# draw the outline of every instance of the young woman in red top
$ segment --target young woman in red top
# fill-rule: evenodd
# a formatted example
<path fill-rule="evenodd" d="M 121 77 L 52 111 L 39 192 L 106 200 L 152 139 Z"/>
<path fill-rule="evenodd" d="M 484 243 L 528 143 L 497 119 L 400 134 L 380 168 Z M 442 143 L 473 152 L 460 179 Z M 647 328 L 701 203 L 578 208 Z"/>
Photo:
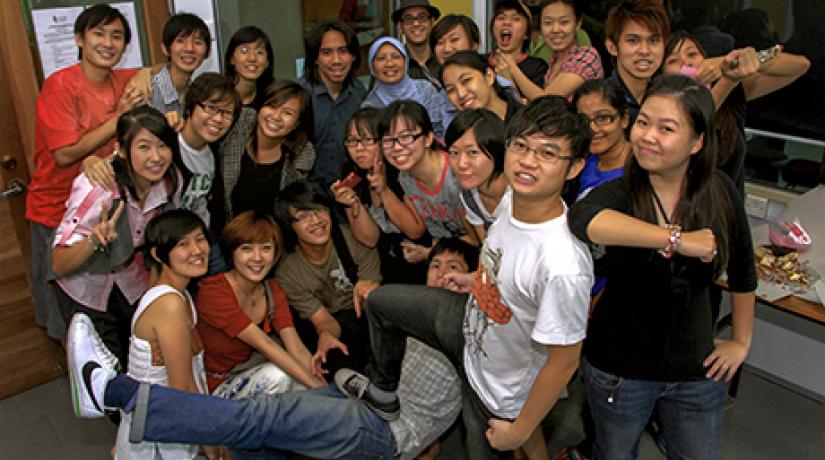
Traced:
<path fill-rule="evenodd" d="M 204 359 L 209 390 L 213 395 L 235 399 L 243 398 L 262 393 L 274 394 L 292 390 L 297 382 L 307 387 L 315 388 L 327 385 L 319 376 L 321 371 L 312 367 L 312 356 L 300 339 L 293 325 L 285 293 L 276 281 L 266 278 L 281 253 L 282 239 L 280 230 L 270 217 L 251 210 L 238 215 L 227 224 L 221 236 L 220 244 L 230 271 L 201 280 L 196 301 L 199 316 L 198 329 L 205 348 Z"/>

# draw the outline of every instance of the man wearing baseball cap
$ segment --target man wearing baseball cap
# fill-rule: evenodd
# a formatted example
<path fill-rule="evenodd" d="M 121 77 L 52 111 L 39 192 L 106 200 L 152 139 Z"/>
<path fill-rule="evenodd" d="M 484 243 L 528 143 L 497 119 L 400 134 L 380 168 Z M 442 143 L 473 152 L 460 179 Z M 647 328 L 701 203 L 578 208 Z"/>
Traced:
<path fill-rule="evenodd" d="M 440 16 L 440 11 L 427 0 L 402 0 L 398 9 L 393 12 L 391 18 L 406 39 L 406 45 L 410 60 L 408 73 L 411 78 L 429 80 L 437 89 L 441 88 L 437 70 L 438 66 L 429 46 L 429 37 L 433 25 Z"/>

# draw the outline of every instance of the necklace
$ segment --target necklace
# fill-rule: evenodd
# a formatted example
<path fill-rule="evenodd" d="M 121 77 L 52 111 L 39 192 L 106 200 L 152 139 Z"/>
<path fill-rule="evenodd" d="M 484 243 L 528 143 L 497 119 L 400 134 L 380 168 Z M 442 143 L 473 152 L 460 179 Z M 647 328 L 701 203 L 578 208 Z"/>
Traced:
<path fill-rule="evenodd" d="M 234 273 L 227 273 L 227 279 L 238 297 L 238 304 L 242 306 L 245 300 L 250 303 L 252 308 L 256 307 L 258 295 L 263 286 L 260 284 L 255 285 L 250 291 L 246 292 L 242 290 Z"/>
<path fill-rule="evenodd" d="M 662 203 L 656 191 L 653 189 L 653 196 L 658 209 L 666 225 L 670 226 L 672 224 L 671 220 Z"/>

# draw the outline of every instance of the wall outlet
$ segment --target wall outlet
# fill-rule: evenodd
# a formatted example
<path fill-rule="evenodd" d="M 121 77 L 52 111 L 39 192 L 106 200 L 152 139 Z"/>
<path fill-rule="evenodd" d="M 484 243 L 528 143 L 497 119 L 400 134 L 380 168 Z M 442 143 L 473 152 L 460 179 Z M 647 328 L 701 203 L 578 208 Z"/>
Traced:
<path fill-rule="evenodd" d="M 748 194 L 745 201 L 745 208 L 748 215 L 757 218 L 766 219 L 769 201 L 765 198 Z"/>

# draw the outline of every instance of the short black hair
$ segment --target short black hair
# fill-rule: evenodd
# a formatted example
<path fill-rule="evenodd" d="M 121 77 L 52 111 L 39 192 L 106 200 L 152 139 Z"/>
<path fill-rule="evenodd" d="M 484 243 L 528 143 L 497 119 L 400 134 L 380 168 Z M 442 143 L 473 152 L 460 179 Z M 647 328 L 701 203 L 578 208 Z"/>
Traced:
<path fill-rule="evenodd" d="M 527 105 L 518 111 L 508 125 L 507 130 L 507 138 L 511 139 L 518 136 L 525 137 L 539 132 L 550 137 L 566 138 L 570 141 L 572 155 L 578 159 L 585 159 L 588 155 L 592 134 L 587 117 L 576 112 L 564 97 L 556 95 L 549 95 L 534 99 Z"/>
<path fill-rule="evenodd" d="M 147 269 L 155 269 L 160 272 L 162 264 L 169 265 L 169 254 L 180 241 L 189 233 L 199 228 L 206 234 L 206 226 L 202 219 L 192 211 L 181 209 L 172 209 L 159 214 L 152 218 L 146 226 L 144 234 L 144 241 L 142 248 L 144 263 Z M 151 250 L 155 250 L 156 260 L 152 255 Z"/>
<path fill-rule="evenodd" d="M 519 0 L 496 0 L 493 8 L 493 12 L 489 26 L 489 31 L 492 36 L 493 32 L 493 25 L 497 16 L 507 10 L 511 9 L 515 10 L 520 14 L 526 18 L 526 29 L 524 39 L 520 49 L 527 52 L 531 38 L 531 33 L 533 29 L 533 17 L 528 7 Z"/>
<path fill-rule="evenodd" d="M 237 71 L 231 61 L 235 50 L 242 44 L 248 43 L 263 42 L 267 56 L 268 64 L 256 81 L 256 94 L 255 98 L 252 102 L 252 106 L 258 111 L 262 105 L 265 91 L 275 80 L 274 75 L 274 52 L 268 35 L 262 30 L 255 26 L 245 26 L 235 32 L 229 40 L 224 58 L 224 62 L 225 74 L 235 81 L 237 76 Z"/>
<path fill-rule="evenodd" d="M 400 99 L 393 102 L 382 110 L 381 118 L 378 124 L 378 132 L 376 133 L 379 138 L 383 136 L 395 126 L 397 119 L 402 118 L 407 122 L 407 126 L 413 129 L 416 127 L 421 129 L 423 136 L 434 132 L 428 112 L 420 103 L 412 100 Z"/>
<path fill-rule="evenodd" d="M 119 19 L 123 26 L 123 32 L 124 44 L 129 45 L 131 38 L 131 32 L 129 24 L 124 15 L 118 9 L 114 8 L 107 4 L 98 4 L 85 9 L 81 13 L 77 18 L 75 22 L 73 31 L 76 36 L 82 36 L 89 29 L 103 25 L 109 24 Z M 82 48 L 78 49 L 78 60 L 82 59 Z"/>
<path fill-rule="evenodd" d="M 330 31 L 336 31 L 344 35 L 349 53 L 353 56 L 353 60 L 350 70 L 345 79 L 345 86 L 352 83 L 356 71 L 360 65 L 361 59 L 360 46 L 357 36 L 350 26 L 343 22 L 338 20 L 327 20 L 318 22 L 314 25 L 308 34 L 305 39 L 305 51 L 304 72 L 306 80 L 311 83 L 316 84 L 321 82 L 316 63 L 320 50 L 324 35 Z"/>
<path fill-rule="evenodd" d="M 241 99 L 236 89 L 233 81 L 227 76 L 214 72 L 204 72 L 191 82 L 186 92 L 184 99 L 184 115 L 187 119 L 192 113 L 196 106 L 216 97 L 219 99 L 229 99 L 233 101 L 234 107 L 234 118 L 236 118 L 241 108 Z"/>
<path fill-rule="evenodd" d="M 209 56 L 211 48 L 211 35 L 207 25 L 199 16 L 191 13 L 177 13 L 169 18 L 164 25 L 162 33 L 162 44 L 168 53 L 175 40 L 179 37 L 188 37 L 197 33 L 206 44 L 206 52 L 205 57 Z"/>
<path fill-rule="evenodd" d="M 448 14 L 443 17 L 432 27 L 429 40 L 431 50 L 434 50 L 439 39 L 440 39 L 450 31 L 457 26 L 461 26 L 470 40 L 476 44 L 480 44 L 480 32 L 477 24 L 472 19 L 465 15 L 453 14 Z"/>
<path fill-rule="evenodd" d="M 427 262 L 428 268 L 434 258 L 438 255 L 448 252 L 456 253 L 461 255 L 468 267 L 469 272 L 475 271 L 477 267 L 479 255 L 479 249 L 458 238 L 452 237 L 450 238 L 440 239 L 431 250 Z"/>
<path fill-rule="evenodd" d="M 332 204 L 330 197 L 320 185 L 302 179 L 285 186 L 277 195 L 273 204 L 274 215 L 283 232 L 285 249 L 289 252 L 293 252 L 297 242 L 297 236 L 292 228 L 293 218 L 288 209 L 305 210 L 330 209 Z"/>

